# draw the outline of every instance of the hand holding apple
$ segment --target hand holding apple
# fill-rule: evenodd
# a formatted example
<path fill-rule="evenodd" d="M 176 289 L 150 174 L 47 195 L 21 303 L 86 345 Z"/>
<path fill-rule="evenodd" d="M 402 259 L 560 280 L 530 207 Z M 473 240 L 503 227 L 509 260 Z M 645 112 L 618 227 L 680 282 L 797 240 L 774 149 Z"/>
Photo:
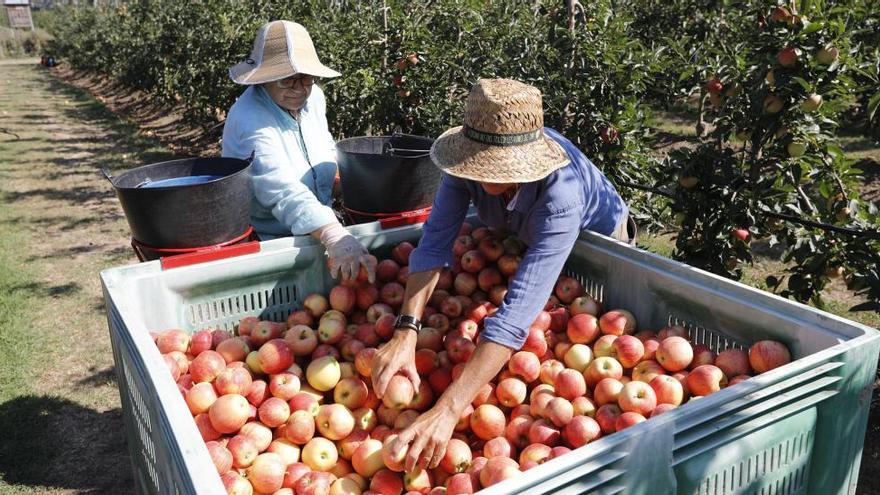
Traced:
<path fill-rule="evenodd" d="M 373 359 L 371 373 L 373 389 L 378 397 L 382 398 L 387 391 L 388 386 L 393 376 L 400 374 L 409 379 L 412 383 L 414 391 L 419 389 L 420 379 L 415 364 L 415 356 L 417 337 L 416 332 L 409 330 L 397 330 L 390 341 L 377 350 Z"/>

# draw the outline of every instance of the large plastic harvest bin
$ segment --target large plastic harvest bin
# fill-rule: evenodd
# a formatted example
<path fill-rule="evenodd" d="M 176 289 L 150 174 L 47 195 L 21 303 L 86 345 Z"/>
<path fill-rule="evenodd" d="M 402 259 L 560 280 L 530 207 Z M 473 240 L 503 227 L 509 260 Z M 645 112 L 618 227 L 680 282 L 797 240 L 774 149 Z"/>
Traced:
<path fill-rule="evenodd" d="M 837 494 L 854 493 L 880 341 L 876 330 L 739 284 L 591 233 L 582 233 L 566 267 L 607 308 L 621 307 L 633 311 L 642 329 L 657 329 L 673 321 L 688 327 L 693 339 L 718 351 L 770 338 L 786 342 L 796 359 L 792 363 L 595 442 L 488 489 L 487 494 L 513 493 L 756 494 Z M 223 493 L 223 488 L 187 408 L 147 331 L 177 327 L 192 331 L 206 327 L 230 329 L 244 316 L 251 315 L 282 321 L 312 291 L 328 291 L 333 283 L 323 266 L 323 249 L 308 239 L 265 241 L 260 253 L 164 271 L 154 262 L 105 270 L 101 273 L 129 446 L 139 493 Z M 368 225 L 351 228 L 371 250 L 382 256 L 398 241 L 420 239 L 419 225 L 381 231 Z"/>

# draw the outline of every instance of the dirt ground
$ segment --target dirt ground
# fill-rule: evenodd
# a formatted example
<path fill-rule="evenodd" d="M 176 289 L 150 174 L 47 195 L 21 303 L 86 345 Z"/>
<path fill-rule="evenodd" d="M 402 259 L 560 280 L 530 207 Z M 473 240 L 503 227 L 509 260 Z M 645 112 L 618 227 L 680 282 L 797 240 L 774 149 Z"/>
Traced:
<path fill-rule="evenodd" d="M 0 396 L 0 494 L 87 493 L 123 494 L 132 492 L 132 479 L 98 274 L 105 267 L 136 262 L 129 245 L 128 228 L 111 187 L 98 173 L 102 166 L 113 172 L 183 154 L 216 154 L 219 128 L 178 131 L 184 120 L 179 113 L 149 103 L 142 95 L 103 81 L 61 69 L 51 73 L 30 63 L 0 68 L 0 219 L 0 232 L 20 232 L 22 241 L 10 256 L 28 271 L 26 280 L 14 286 L 36 304 L 25 312 L 30 326 L 21 333 L 32 336 L 40 358 L 24 371 L 33 378 L 24 390 Z M 880 494 L 880 411 L 874 407 L 866 440 L 858 494 Z M 676 129 L 670 129 L 662 146 L 674 145 Z M 88 89 L 95 99 L 77 88 Z M 675 124 L 686 127 L 684 120 Z"/>

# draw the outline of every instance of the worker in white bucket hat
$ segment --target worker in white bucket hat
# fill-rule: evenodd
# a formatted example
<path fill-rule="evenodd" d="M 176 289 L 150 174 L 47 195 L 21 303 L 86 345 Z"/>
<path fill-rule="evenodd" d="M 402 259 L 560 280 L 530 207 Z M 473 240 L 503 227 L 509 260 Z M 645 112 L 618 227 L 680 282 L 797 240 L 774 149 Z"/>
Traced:
<path fill-rule="evenodd" d="M 361 266 L 367 270 L 370 280 L 374 278 L 375 259 L 367 256 L 367 250 L 339 222 L 331 207 L 333 185 L 337 169 L 335 143 L 329 131 L 326 116 L 326 101 L 322 90 L 316 83 L 319 79 L 336 77 L 341 75 L 321 63 L 309 34 L 302 24 L 281 20 L 267 23 L 259 29 L 250 57 L 230 68 L 230 77 L 235 83 L 248 86 L 229 111 L 224 127 L 222 143 L 222 155 L 244 159 L 253 156 L 251 171 L 253 183 L 251 222 L 262 240 L 285 236 L 310 234 L 320 240 L 327 249 L 331 274 L 344 280 L 357 277 Z"/>

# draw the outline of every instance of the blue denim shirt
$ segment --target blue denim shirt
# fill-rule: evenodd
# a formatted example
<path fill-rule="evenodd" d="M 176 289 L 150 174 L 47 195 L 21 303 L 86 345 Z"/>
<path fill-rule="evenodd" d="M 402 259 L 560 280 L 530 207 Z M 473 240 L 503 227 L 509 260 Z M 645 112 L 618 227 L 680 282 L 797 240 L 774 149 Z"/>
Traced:
<path fill-rule="evenodd" d="M 337 168 L 335 143 L 328 129 L 325 98 L 319 86 L 314 85 L 298 122 L 274 102 L 264 88 L 251 85 L 230 109 L 223 131 L 222 156 L 246 159 L 254 154 L 251 169 L 253 196 L 251 202 L 251 222 L 262 240 L 283 236 L 307 234 L 325 225 L 338 222 L 331 206 L 333 184 Z"/>
<path fill-rule="evenodd" d="M 480 220 L 490 227 L 503 228 L 523 241 L 527 247 L 517 272 L 509 284 L 507 295 L 495 315 L 485 319 L 481 339 L 519 350 L 525 342 L 529 328 L 544 306 L 581 230 L 591 230 L 608 236 L 628 213 L 628 209 L 614 187 L 596 166 L 568 140 L 552 129 L 544 128 L 545 134 L 561 144 L 569 156 L 570 162 L 541 180 L 522 184 L 513 200 L 507 206 L 501 197 L 487 194 L 477 182 L 444 174 L 418 247 L 410 256 L 410 273 L 453 266 L 452 246 L 472 201 Z"/>

